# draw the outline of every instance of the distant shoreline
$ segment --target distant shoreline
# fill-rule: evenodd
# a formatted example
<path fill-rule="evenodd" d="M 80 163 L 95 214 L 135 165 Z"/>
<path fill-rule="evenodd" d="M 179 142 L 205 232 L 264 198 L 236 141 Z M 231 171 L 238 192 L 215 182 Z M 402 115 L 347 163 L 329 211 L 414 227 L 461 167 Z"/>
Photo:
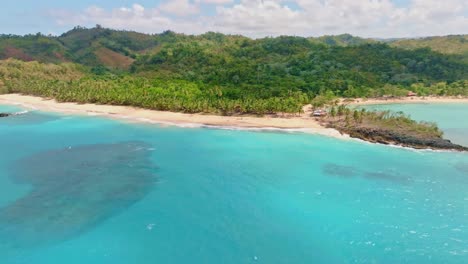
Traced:
<path fill-rule="evenodd" d="M 445 97 L 430 96 L 426 97 L 412 97 L 390 98 L 359 98 L 348 101 L 344 99 L 340 99 L 340 103 L 352 105 L 368 105 L 391 104 L 409 104 L 416 103 L 414 104 L 423 103 L 468 103 L 468 97 Z"/>
<path fill-rule="evenodd" d="M 348 137 L 333 129 L 322 127 L 320 123 L 310 116 L 310 110 L 305 107 L 305 113 L 298 115 L 285 117 L 269 116 L 258 117 L 252 116 L 223 116 L 203 114 L 191 114 L 153 110 L 138 108 L 127 106 L 84 104 L 58 102 L 52 99 L 46 99 L 39 97 L 16 94 L 5 94 L 0 96 L 0 104 L 9 105 L 18 105 L 30 109 L 51 112 L 82 115 L 89 116 L 100 116 L 133 122 L 180 126 L 181 127 L 214 127 L 253 130 L 264 130 L 297 131 L 339 138 L 348 138 Z"/>

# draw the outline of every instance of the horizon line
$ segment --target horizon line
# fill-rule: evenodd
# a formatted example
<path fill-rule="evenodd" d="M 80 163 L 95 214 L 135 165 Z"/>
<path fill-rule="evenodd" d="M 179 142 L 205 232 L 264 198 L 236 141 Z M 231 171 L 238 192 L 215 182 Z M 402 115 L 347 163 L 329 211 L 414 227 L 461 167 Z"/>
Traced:
<path fill-rule="evenodd" d="M 43 36 L 50 37 L 59 37 L 76 29 L 81 29 L 85 30 L 98 29 L 98 28 L 102 29 L 125 32 L 130 32 L 152 36 L 166 34 L 164 33 L 170 32 L 174 33 L 178 35 L 191 36 L 201 36 L 210 33 L 220 34 L 226 36 L 233 36 L 242 37 L 254 40 L 258 39 L 262 39 L 284 37 L 295 37 L 308 39 L 312 38 L 333 37 L 347 35 L 363 39 L 380 41 L 401 40 L 421 39 L 430 38 L 442 37 L 461 36 L 468 36 L 468 34 L 459 33 L 461 34 L 435 35 L 418 36 L 410 37 L 390 37 L 386 38 L 376 37 L 365 37 L 349 33 L 333 34 L 328 35 L 328 34 L 316 36 L 287 35 L 282 34 L 274 36 L 274 35 L 267 36 L 261 37 L 251 37 L 241 34 L 224 33 L 217 31 L 207 31 L 203 33 L 195 34 L 197 33 L 192 34 L 182 33 L 169 29 L 164 30 L 158 33 L 150 33 L 144 32 L 128 29 L 122 29 L 106 27 L 101 26 L 97 23 L 94 27 L 89 27 L 78 25 L 70 29 L 59 34 L 46 34 L 41 32 L 20 34 L 10 33 L 0 33 L 0 36 L 9 36 L 20 37 L 33 36 L 39 34 Z"/>

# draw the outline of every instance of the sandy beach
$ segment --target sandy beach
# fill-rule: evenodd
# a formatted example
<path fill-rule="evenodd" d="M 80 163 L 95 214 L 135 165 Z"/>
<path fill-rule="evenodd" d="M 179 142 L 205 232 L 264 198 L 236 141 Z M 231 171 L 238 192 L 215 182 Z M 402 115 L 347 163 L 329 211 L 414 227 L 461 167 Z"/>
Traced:
<path fill-rule="evenodd" d="M 278 129 L 304 132 L 344 138 L 337 130 L 322 127 L 316 120 L 310 117 L 310 106 L 305 106 L 305 113 L 300 115 L 289 117 L 282 117 L 266 116 L 262 117 L 246 116 L 223 116 L 199 114 L 190 114 L 150 110 L 125 106 L 66 103 L 59 103 L 54 100 L 46 99 L 40 97 L 28 96 L 17 94 L 0 95 L 0 104 L 7 105 L 17 105 L 29 109 L 38 110 L 48 112 L 94 116 L 101 116 L 124 120 L 131 122 L 141 122 L 190 127 L 210 126 L 217 127 L 248 129 L 261 129 L 265 130 L 272 129 Z"/>
<path fill-rule="evenodd" d="M 434 97 L 412 97 L 390 98 L 371 98 L 373 99 L 362 98 L 351 100 L 343 100 L 345 99 L 340 100 L 341 103 L 345 103 L 351 105 L 364 105 L 387 104 L 396 104 L 419 103 L 468 103 L 468 98 L 464 97 Z"/>
<path fill-rule="evenodd" d="M 310 116 L 312 110 L 310 105 L 304 106 L 304 113 L 300 115 L 288 116 L 265 116 L 261 117 L 249 116 L 224 116 L 204 114 L 191 114 L 172 112 L 151 110 L 127 106 L 67 103 L 58 102 L 52 99 L 46 99 L 39 97 L 16 94 L 5 94 L 0 96 L 0 104 L 7 105 L 17 105 L 32 110 L 38 110 L 48 112 L 89 116 L 100 116 L 132 122 L 152 123 L 185 127 L 216 127 L 233 129 L 298 131 L 340 138 L 350 138 L 346 135 L 342 135 L 336 130 L 321 126 L 320 123 Z M 382 104 L 415 103 L 468 103 L 468 98 L 432 97 L 409 97 L 407 98 L 373 99 L 360 99 L 348 100 L 340 99 L 341 103 L 352 105 L 365 105 Z"/>

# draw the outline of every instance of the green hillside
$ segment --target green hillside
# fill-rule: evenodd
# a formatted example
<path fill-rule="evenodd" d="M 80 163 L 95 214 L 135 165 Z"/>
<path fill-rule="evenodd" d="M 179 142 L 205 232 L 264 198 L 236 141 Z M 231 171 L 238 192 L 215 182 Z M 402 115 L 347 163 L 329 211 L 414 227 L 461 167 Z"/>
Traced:
<path fill-rule="evenodd" d="M 133 62 L 135 57 L 139 52 L 156 47 L 159 44 L 154 36 L 133 32 L 112 30 L 99 27 L 89 29 L 77 27 L 72 30 L 58 37 L 50 37 L 39 34 L 35 35 L 20 36 L 4 35 L 0 36 L 0 59 L 14 58 L 26 61 L 36 60 L 43 62 L 65 62 L 69 61 L 90 66 L 108 66 L 112 68 L 116 68 L 127 69 Z"/>
<path fill-rule="evenodd" d="M 408 49 L 429 48 L 434 51 L 439 52 L 444 54 L 455 55 L 459 56 L 464 62 L 468 63 L 468 35 L 450 35 L 452 36 L 432 37 L 416 39 L 403 39 L 390 42 L 390 46 L 394 47 Z"/>
<path fill-rule="evenodd" d="M 0 59 L 13 58 L 19 59 L 25 61 L 32 61 L 34 60 L 44 62 L 51 62 L 55 63 L 67 61 L 69 57 L 67 50 L 58 40 L 57 38 L 44 36 L 40 34 L 34 35 L 19 36 L 9 35 L 0 35 Z"/>
<path fill-rule="evenodd" d="M 435 51 L 446 54 L 468 54 L 468 35 L 453 35 L 449 36 L 437 37 L 432 37 L 416 39 L 404 39 L 392 41 L 390 46 L 403 48 L 407 49 L 429 48 Z"/>
<path fill-rule="evenodd" d="M 331 46 L 356 46 L 366 44 L 370 44 L 379 42 L 379 41 L 371 39 L 362 38 L 353 36 L 349 34 L 340 34 L 342 35 L 328 36 L 324 36 L 316 38 L 309 38 L 310 41 L 315 43 L 319 43 Z"/>

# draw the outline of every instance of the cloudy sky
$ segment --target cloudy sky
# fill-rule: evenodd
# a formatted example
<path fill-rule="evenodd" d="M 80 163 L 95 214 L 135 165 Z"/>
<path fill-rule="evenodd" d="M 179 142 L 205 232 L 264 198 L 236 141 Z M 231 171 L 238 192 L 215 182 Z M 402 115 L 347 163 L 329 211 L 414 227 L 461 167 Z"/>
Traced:
<path fill-rule="evenodd" d="M 45 34 L 60 34 L 76 25 L 89 26 L 100 24 L 106 27 L 152 33 L 158 33 L 169 29 L 177 32 L 196 34 L 212 31 L 258 37 L 284 35 L 313 36 L 347 33 L 364 37 L 386 38 L 395 37 L 411 37 L 456 34 L 468 34 L 468 0 L 289 0 L 136 0 L 132 1 L 122 0 L 83 0 L 77 1 L 55 0 L 10 0 L 3 3 L 0 12 L 0 33 L 23 34 L 41 32 Z"/>

